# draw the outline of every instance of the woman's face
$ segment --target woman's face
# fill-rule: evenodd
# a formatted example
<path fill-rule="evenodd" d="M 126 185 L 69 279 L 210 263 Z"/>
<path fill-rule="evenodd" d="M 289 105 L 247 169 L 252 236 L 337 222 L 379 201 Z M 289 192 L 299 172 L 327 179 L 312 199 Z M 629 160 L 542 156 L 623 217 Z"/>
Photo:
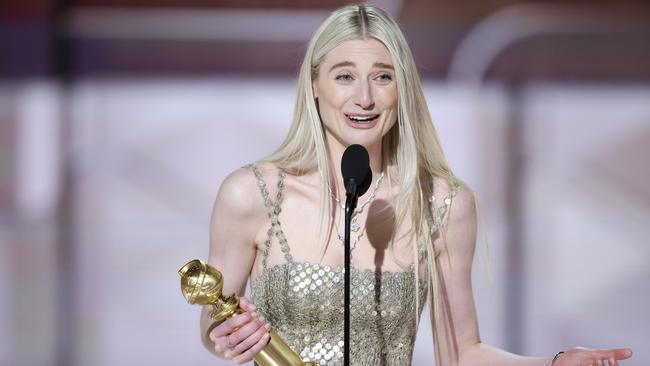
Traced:
<path fill-rule="evenodd" d="M 394 66 L 391 55 L 383 43 L 375 39 L 356 39 L 343 42 L 326 54 L 319 67 L 318 76 L 313 82 L 313 92 L 318 101 L 320 115 L 328 140 L 334 139 L 345 147 L 354 144 L 361 144 L 368 148 L 381 141 L 383 136 L 396 124 L 398 95 L 395 79 Z"/>

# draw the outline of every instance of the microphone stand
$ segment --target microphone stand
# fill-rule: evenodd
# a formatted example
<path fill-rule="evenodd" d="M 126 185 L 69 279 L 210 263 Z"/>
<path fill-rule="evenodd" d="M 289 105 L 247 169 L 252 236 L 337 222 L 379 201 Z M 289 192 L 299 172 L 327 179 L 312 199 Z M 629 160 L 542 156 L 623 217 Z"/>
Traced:
<path fill-rule="evenodd" d="M 357 185 L 354 179 L 350 179 L 346 188 L 346 194 L 345 217 L 344 249 L 345 253 L 344 262 L 345 260 L 344 275 L 344 353 L 344 365 L 349 366 L 350 324 L 350 285 L 351 259 L 350 236 L 350 230 L 352 215 L 356 207 L 358 199 L 357 190 Z"/>

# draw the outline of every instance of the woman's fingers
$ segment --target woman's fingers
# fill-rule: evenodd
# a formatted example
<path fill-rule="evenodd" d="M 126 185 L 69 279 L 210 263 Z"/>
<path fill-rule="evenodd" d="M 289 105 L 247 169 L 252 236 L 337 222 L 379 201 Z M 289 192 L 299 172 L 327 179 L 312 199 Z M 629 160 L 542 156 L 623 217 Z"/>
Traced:
<path fill-rule="evenodd" d="M 214 329 L 211 334 L 211 337 L 223 337 L 233 332 L 237 328 L 242 326 L 246 324 L 252 320 L 252 317 L 250 313 L 243 313 L 229 318 L 216 327 Z"/>
<path fill-rule="evenodd" d="M 244 297 L 240 297 L 240 308 L 241 308 L 245 311 L 247 311 L 252 312 L 256 310 L 256 308 L 254 304 L 248 298 Z"/>
<path fill-rule="evenodd" d="M 601 360 L 608 360 L 609 363 L 613 365 L 612 360 L 616 361 L 617 360 L 623 360 L 631 357 L 632 353 L 631 349 L 621 348 L 617 349 L 601 350 L 594 350 L 594 356 L 592 356 Z"/>
<path fill-rule="evenodd" d="M 588 352 L 590 357 L 592 361 L 595 366 L 619 366 L 617 360 L 623 360 L 631 357 L 632 353 L 631 349 L 619 348 L 621 349 L 597 350 L 588 350 L 584 349 L 583 352 Z"/>
<path fill-rule="evenodd" d="M 581 347 L 575 347 L 559 357 L 554 365 L 559 366 L 619 366 L 618 360 L 623 360 L 632 357 L 632 350 L 627 348 L 607 349 L 592 349 Z"/>
<path fill-rule="evenodd" d="M 610 356 L 616 360 L 621 360 L 626 359 L 631 357 L 633 353 L 631 349 L 621 348 L 617 349 L 608 350 L 613 354 Z"/>
<path fill-rule="evenodd" d="M 254 333 L 260 328 L 264 328 L 264 323 L 263 323 L 257 319 L 253 319 L 229 335 L 230 345 L 233 350 L 242 342 Z"/>
<path fill-rule="evenodd" d="M 233 350 L 233 355 L 238 355 L 243 353 L 252 347 L 266 334 L 267 334 L 270 329 L 270 325 L 262 323 L 260 327 L 252 334 L 238 344 Z"/>
<path fill-rule="evenodd" d="M 264 333 L 264 334 L 259 340 L 259 341 L 246 351 L 240 355 L 233 358 L 233 362 L 234 361 L 239 364 L 247 362 L 252 360 L 254 356 L 258 354 L 268 343 L 270 339 L 270 333 Z"/>
<path fill-rule="evenodd" d="M 210 334 L 210 338 L 214 343 L 215 350 L 227 358 L 229 358 L 238 363 L 249 362 L 267 344 L 270 338 L 269 334 L 270 326 L 261 315 L 257 314 L 255 305 L 246 297 L 240 297 L 240 307 L 244 312 L 233 317 L 229 318 L 214 328 Z"/>

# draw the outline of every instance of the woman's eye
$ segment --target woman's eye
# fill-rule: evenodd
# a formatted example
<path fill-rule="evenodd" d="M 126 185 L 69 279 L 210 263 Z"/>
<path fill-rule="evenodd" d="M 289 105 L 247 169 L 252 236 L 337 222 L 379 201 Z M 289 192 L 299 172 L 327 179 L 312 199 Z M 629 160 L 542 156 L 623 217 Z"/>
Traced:
<path fill-rule="evenodd" d="M 336 76 L 335 80 L 346 81 L 350 81 L 352 80 L 352 76 L 348 74 L 343 74 Z"/>
<path fill-rule="evenodd" d="M 393 80 L 392 75 L 388 74 L 380 74 L 377 78 L 378 80 L 383 81 L 391 81 Z"/>

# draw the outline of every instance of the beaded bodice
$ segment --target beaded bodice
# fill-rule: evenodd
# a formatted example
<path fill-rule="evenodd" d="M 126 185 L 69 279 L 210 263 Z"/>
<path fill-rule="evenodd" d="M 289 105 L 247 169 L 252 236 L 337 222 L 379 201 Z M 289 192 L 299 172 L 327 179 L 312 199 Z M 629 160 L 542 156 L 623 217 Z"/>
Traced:
<path fill-rule="evenodd" d="M 343 365 L 343 281 L 344 271 L 342 267 L 335 267 L 314 263 L 294 261 L 288 244 L 278 219 L 285 173 L 280 169 L 276 201 L 272 201 L 264 180 L 256 167 L 251 164 L 250 168 L 256 177 L 271 223 L 262 253 L 262 268 L 260 274 L 251 282 L 252 298 L 258 310 L 271 324 L 274 329 L 304 361 L 312 361 L 319 365 Z M 360 270 L 353 267 L 351 272 L 350 359 L 352 365 L 410 365 L 417 328 L 417 322 L 423 307 L 423 300 L 416 305 L 415 271 L 412 264 L 408 271 L 392 272 L 368 269 Z M 269 266 L 267 260 L 274 236 L 279 244 L 286 262 Z M 426 298 L 427 285 L 421 278 L 418 282 L 420 299 Z"/>

